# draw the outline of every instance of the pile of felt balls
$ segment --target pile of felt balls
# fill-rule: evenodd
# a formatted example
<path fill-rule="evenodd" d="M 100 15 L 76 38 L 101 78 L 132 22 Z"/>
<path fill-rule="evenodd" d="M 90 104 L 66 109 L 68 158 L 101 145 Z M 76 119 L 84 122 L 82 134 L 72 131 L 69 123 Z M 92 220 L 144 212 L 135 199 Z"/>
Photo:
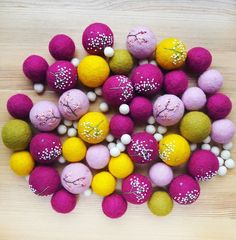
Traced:
<path fill-rule="evenodd" d="M 101 23 L 93 23 L 84 30 L 82 40 L 83 47 L 90 54 L 82 59 L 74 58 L 76 48 L 72 39 L 64 34 L 54 36 L 49 43 L 49 52 L 56 61 L 50 67 L 43 57 L 36 55 L 29 56 L 23 63 L 23 71 L 26 77 L 31 80 L 37 93 L 43 93 L 45 84 L 59 95 L 58 104 L 45 100 L 33 104 L 32 100 L 24 94 L 17 94 L 10 97 L 7 103 L 8 112 L 15 118 L 6 123 L 2 130 L 2 142 L 14 152 L 10 158 L 11 169 L 18 175 L 27 176 L 30 189 L 39 196 L 51 196 L 52 209 L 60 213 L 68 213 L 75 208 L 79 194 L 89 195 L 93 192 L 103 197 L 101 207 L 105 215 L 111 218 L 121 217 L 127 210 L 127 203 L 136 204 L 147 203 L 151 212 L 158 216 L 164 216 L 170 213 L 173 207 L 173 201 L 185 205 L 194 203 L 200 195 L 199 181 L 209 180 L 216 175 L 225 175 L 235 164 L 231 157 L 232 141 L 235 131 L 234 123 L 226 118 L 232 110 L 232 104 L 230 98 L 219 91 L 223 84 L 223 78 L 219 70 L 211 69 L 212 55 L 206 48 L 195 47 L 187 51 L 184 43 L 176 38 L 169 38 L 158 42 L 150 28 L 140 26 L 133 29 L 128 33 L 126 41 L 127 49 L 113 49 L 114 37 L 112 30 L 106 25 Z M 98 97 L 103 99 L 97 112 L 89 112 L 90 105 Z M 195 87 L 189 87 L 188 73 L 198 79 Z M 175 168 L 184 165 L 185 173 L 175 176 Z M 146 167 L 148 174 L 138 173 L 139 166 Z M 116 112 L 109 121 L 104 112 Z M 122 179 L 121 188 L 117 189 L 117 179 Z M 59 138 L 67 134 L 67 137 Z"/>

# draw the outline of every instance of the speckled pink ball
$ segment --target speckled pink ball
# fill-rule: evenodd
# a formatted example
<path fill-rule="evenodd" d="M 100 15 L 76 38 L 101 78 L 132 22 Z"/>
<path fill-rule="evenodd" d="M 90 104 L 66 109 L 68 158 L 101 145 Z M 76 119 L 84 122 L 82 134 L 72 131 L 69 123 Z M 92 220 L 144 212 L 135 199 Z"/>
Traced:
<path fill-rule="evenodd" d="M 114 38 L 112 30 L 105 24 L 101 23 L 94 23 L 85 28 L 82 38 L 82 43 L 85 50 L 90 54 L 97 55 L 101 55 L 103 54 L 103 50 L 107 47 L 112 47 L 112 46 L 114 42 Z"/>
<path fill-rule="evenodd" d="M 85 93 L 78 89 L 72 89 L 63 93 L 59 99 L 58 105 L 60 113 L 64 118 L 65 119 L 73 121 L 77 120 L 86 113 L 88 112 L 89 108 L 89 101 L 87 96 Z"/>
<path fill-rule="evenodd" d="M 134 91 L 133 86 L 131 80 L 127 77 L 123 75 L 115 75 L 110 77 L 105 81 L 105 82 L 102 89 L 102 93 L 103 97 L 109 105 L 116 107 L 124 103 L 129 103 L 132 99 L 134 95 Z"/>
<path fill-rule="evenodd" d="M 200 188 L 199 184 L 195 179 L 190 176 L 186 174 L 185 174 L 175 177 L 171 182 L 169 188 L 169 193 L 170 195 L 177 203 L 185 205 L 194 203 L 196 201 L 200 194 Z"/>
<path fill-rule="evenodd" d="M 102 204 L 102 208 L 103 212 L 107 217 L 112 218 L 118 218 L 124 215 L 127 209 L 127 202 L 122 195 L 115 193 L 112 194 L 103 198 Z"/>
<path fill-rule="evenodd" d="M 28 119 L 30 111 L 33 106 L 33 102 L 32 101 L 27 95 L 23 94 L 15 94 L 8 99 L 7 104 L 7 109 L 10 115 L 15 118 L 20 119 Z"/>
<path fill-rule="evenodd" d="M 135 57 L 139 59 L 143 59 L 151 57 L 155 50 L 157 41 L 155 36 L 153 32 L 148 28 L 144 26 L 139 26 L 137 27 L 132 29 L 127 36 L 127 43 L 126 41 L 128 51 Z"/>
<path fill-rule="evenodd" d="M 47 83 L 50 89 L 56 92 L 57 93 L 61 94 L 66 91 L 75 88 L 77 83 L 77 73 L 75 68 L 72 63 L 71 63 L 67 61 L 57 61 L 49 67 L 47 73 Z"/>
<path fill-rule="evenodd" d="M 31 173 L 29 179 L 29 186 L 32 191 L 37 195 L 41 196 L 45 196 L 50 195 L 56 192 L 60 187 L 60 178 L 59 174 L 55 168 L 47 166 L 36 166 Z"/>

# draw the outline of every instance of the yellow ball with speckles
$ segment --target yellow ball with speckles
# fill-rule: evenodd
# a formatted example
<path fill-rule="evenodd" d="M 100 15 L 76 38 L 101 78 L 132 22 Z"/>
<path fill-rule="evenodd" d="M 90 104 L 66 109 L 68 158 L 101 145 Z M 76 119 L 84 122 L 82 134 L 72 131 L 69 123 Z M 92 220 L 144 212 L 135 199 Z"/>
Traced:
<path fill-rule="evenodd" d="M 183 65 L 186 59 L 187 55 L 186 47 L 184 43 L 181 41 L 175 38 L 167 38 L 169 39 L 165 39 L 158 44 L 156 50 L 156 60 L 159 66 L 160 65 L 163 69 L 167 70 L 171 70 L 179 68 Z"/>
<path fill-rule="evenodd" d="M 107 136 L 109 132 L 109 122 L 105 115 L 99 112 L 90 112 L 86 114 L 79 120 L 78 125 L 78 133 L 81 139 L 91 144 L 96 144 L 102 142 Z"/>
<path fill-rule="evenodd" d="M 190 147 L 188 142 L 181 136 L 177 134 L 170 134 L 166 136 L 159 142 L 159 153 L 160 157 L 167 165 L 172 166 L 178 166 L 188 161 L 188 160 L 190 156 Z"/>

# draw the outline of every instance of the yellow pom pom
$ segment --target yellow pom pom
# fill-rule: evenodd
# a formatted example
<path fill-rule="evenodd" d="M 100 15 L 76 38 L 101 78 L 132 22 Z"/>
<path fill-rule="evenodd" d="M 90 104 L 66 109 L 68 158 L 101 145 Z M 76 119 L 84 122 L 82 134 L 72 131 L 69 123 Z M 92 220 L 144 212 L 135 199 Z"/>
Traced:
<path fill-rule="evenodd" d="M 92 181 L 92 188 L 94 192 L 98 194 L 98 195 L 105 196 L 109 195 L 115 191 L 116 184 L 116 180 L 115 179 L 109 172 L 104 171 L 99 173 L 95 174 Z"/>
<path fill-rule="evenodd" d="M 110 69 L 108 64 L 103 58 L 99 56 L 89 55 L 82 59 L 79 65 L 77 70 L 79 79 L 85 86 L 90 87 L 98 87 L 102 85 L 108 77 L 110 72 Z"/>
<path fill-rule="evenodd" d="M 159 65 L 166 70 L 170 70 L 180 68 L 184 63 L 186 59 L 187 55 L 186 47 L 184 43 L 181 41 L 175 38 L 169 38 L 162 41 L 157 45 L 156 52 L 156 60 L 158 64 Z"/>
<path fill-rule="evenodd" d="M 14 173 L 21 176 L 25 176 L 29 175 L 32 170 L 33 170 L 35 163 L 31 155 L 28 151 L 21 151 L 19 152 L 13 153 L 10 158 L 10 166 Z"/>
<path fill-rule="evenodd" d="M 117 157 L 112 157 L 110 161 L 108 166 L 109 170 L 114 177 L 122 179 L 125 178 L 130 175 L 133 171 L 134 169 L 134 165 L 132 161 L 128 155 L 124 153 L 122 153 Z"/>
<path fill-rule="evenodd" d="M 94 144 L 102 142 L 107 136 L 109 132 L 109 124 L 108 120 L 105 115 L 99 112 L 90 112 L 86 114 L 79 120 L 78 125 L 78 133 L 81 138 L 85 141 L 89 143 Z"/>

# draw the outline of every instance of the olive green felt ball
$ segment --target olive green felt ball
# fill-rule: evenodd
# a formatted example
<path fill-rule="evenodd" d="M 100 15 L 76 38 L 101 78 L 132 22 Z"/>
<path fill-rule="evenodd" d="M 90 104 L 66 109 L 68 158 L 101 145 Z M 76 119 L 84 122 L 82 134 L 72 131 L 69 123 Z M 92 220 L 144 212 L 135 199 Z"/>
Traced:
<path fill-rule="evenodd" d="M 197 111 L 193 111 L 186 114 L 181 121 L 180 126 L 180 131 L 183 137 L 184 137 L 188 140 L 193 143 L 199 143 L 201 142 L 210 134 L 211 130 L 211 122 L 209 117 L 205 114 L 201 112 Z"/>
<path fill-rule="evenodd" d="M 27 148 L 32 136 L 32 132 L 30 127 L 28 123 L 22 120 L 14 119 L 16 120 L 11 120 L 4 125 L 2 131 L 2 140 L 6 147 L 7 147 L 13 150 L 14 151 L 24 150 Z"/>

